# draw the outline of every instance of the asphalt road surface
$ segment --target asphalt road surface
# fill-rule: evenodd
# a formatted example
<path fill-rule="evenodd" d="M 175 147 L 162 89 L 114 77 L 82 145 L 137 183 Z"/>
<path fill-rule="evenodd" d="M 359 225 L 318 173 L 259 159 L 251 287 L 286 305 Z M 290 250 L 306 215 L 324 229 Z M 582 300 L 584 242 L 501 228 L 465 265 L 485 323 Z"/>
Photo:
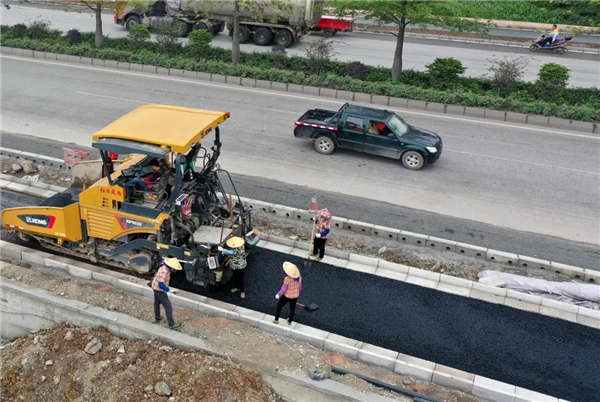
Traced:
<path fill-rule="evenodd" d="M 303 279 L 303 290 L 299 300 L 304 303 L 316 303 L 321 308 L 310 313 L 297 306 L 295 321 L 310 326 L 413 356 L 571 401 L 595 401 L 600 393 L 600 367 L 596 362 L 600 361 L 600 331 L 581 325 L 503 306 L 458 296 L 406 283 L 315 262 L 309 267 L 304 267 L 305 259 L 257 247 L 250 255 L 245 273 L 247 298 L 243 300 L 236 294 L 230 294 L 229 288 L 213 290 L 208 294 L 204 289 L 187 283 L 183 275 L 174 274 L 171 283 L 174 287 L 210 296 L 217 299 L 271 315 L 275 313 L 276 301 L 274 295 L 278 291 L 285 276 L 281 267 L 284 261 L 290 261 L 300 266 Z M 28 204 L 33 200 L 12 193 L 2 192 L 3 202 L 9 206 Z M 16 242 L 15 237 L 2 229 L 2 240 Z M 287 307 L 283 311 L 279 325 L 286 325 Z"/>
<path fill-rule="evenodd" d="M 402 168 L 397 161 L 340 150 L 327 157 L 316 153 L 311 142 L 294 138 L 292 132 L 294 122 L 308 108 L 318 107 L 338 109 L 342 102 L 289 94 L 166 77 L 152 76 L 4 56 L 2 60 L 2 113 L 4 130 L 90 146 L 92 133 L 141 104 L 159 103 L 216 110 L 230 110 L 233 116 L 222 128 L 224 147 L 220 164 L 233 173 L 264 178 L 294 185 L 311 187 L 317 191 L 330 191 L 508 228 L 597 245 L 600 231 L 600 200 L 598 196 L 600 173 L 600 137 L 473 119 L 402 110 L 397 112 L 411 123 L 439 133 L 444 138 L 445 150 L 439 162 L 418 172 L 412 172 Z M 390 220 L 389 226 L 401 226 Z M 333 212 L 344 216 L 344 211 Z"/>
<path fill-rule="evenodd" d="M 456 218 L 372 200 L 361 197 L 354 197 L 328 191 L 320 191 L 318 197 L 319 205 L 326 206 L 346 218 L 385 226 L 392 224 L 395 228 L 480 246 L 536 257 L 589 269 L 600 270 L 600 251 L 596 245 L 574 242 L 553 237 L 518 231 L 468 220 Z M 237 191 L 241 196 L 296 208 L 307 209 L 309 197 L 312 193 L 310 188 L 276 181 L 260 177 L 253 177 L 233 174 L 233 178 Z M 63 158 L 63 146 L 90 152 L 94 159 L 99 158 L 98 151 L 92 148 L 20 134 L 2 132 L 2 146 L 58 158 Z"/>
<path fill-rule="evenodd" d="M 409 38 L 404 48 L 404 68 L 422 70 L 436 58 L 451 57 L 459 59 L 467 69 L 466 74 L 472 76 L 481 76 L 486 74 L 491 63 L 489 60 L 513 54 L 518 55 L 532 55 L 524 79 L 534 81 L 541 65 L 552 62 L 562 64 L 571 70 L 571 86 L 600 86 L 600 77 L 598 63 L 600 56 L 594 55 L 568 54 L 561 55 L 537 52 L 534 57 L 527 49 L 519 49 L 486 45 L 473 45 L 457 44 L 447 41 L 413 40 Z M 345 61 L 360 61 L 366 64 L 391 67 L 395 46 L 394 37 L 390 35 L 339 34 L 335 39 L 336 58 Z M 53 28 L 65 31 L 74 28 L 84 31 L 93 31 L 95 27 L 93 17 L 87 12 L 76 13 L 55 9 L 41 9 L 32 7 L 12 6 L 10 10 L 1 9 L 2 23 L 10 25 L 42 18 L 51 22 Z M 113 37 L 127 36 L 127 29 L 114 23 L 110 15 L 104 15 L 103 26 L 104 34 Z M 292 55 L 305 55 L 308 43 L 315 38 L 308 37 L 300 43 L 289 49 L 288 53 Z M 214 37 L 213 45 L 227 48 L 231 48 L 231 39 L 223 33 Z M 270 51 L 270 47 L 260 47 L 250 43 L 241 45 L 242 51 Z"/>

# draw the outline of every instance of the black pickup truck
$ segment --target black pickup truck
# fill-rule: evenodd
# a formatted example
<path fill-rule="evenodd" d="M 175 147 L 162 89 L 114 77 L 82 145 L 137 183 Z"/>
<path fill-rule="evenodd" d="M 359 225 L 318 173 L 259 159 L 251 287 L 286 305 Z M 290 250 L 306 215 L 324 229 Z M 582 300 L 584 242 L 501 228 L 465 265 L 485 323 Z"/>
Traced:
<path fill-rule="evenodd" d="M 298 138 L 309 138 L 314 141 L 317 152 L 324 154 L 330 154 L 337 148 L 343 148 L 392 158 L 400 159 L 404 167 L 411 170 L 418 170 L 427 164 L 431 164 L 437 161 L 441 155 L 443 144 L 441 138 L 436 134 L 410 125 L 392 111 L 378 109 L 346 103 L 340 110 L 334 111 L 319 109 L 313 109 L 308 111 L 295 122 L 294 136 Z"/>

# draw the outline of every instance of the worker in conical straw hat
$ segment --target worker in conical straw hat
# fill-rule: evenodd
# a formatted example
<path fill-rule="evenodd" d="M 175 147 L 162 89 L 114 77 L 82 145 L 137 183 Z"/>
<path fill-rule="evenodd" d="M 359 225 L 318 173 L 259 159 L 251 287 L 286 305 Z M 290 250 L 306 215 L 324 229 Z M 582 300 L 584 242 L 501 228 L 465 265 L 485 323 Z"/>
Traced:
<path fill-rule="evenodd" d="M 325 246 L 330 233 L 331 226 L 330 221 L 332 217 L 331 213 L 326 207 L 318 211 L 318 217 L 312 219 L 316 219 L 316 227 L 313 250 L 311 256 L 316 257 L 314 261 L 320 261 L 324 256 L 325 250 Z"/>
<path fill-rule="evenodd" d="M 292 324 L 295 313 L 296 304 L 302 289 L 302 279 L 298 267 L 292 263 L 287 261 L 284 262 L 282 267 L 286 275 L 282 286 L 279 292 L 275 296 L 278 301 L 275 316 L 273 323 L 278 324 L 282 308 L 289 302 L 290 307 L 290 313 L 287 320 L 289 326 Z"/>
<path fill-rule="evenodd" d="M 165 310 L 168 326 L 172 329 L 179 327 L 179 323 L 176 324 L 173 318 L 172 306 L 167 294 L 170 293 L 177 293 L 178 289 L 170 288 L 169 286 L 171 274 L 174 271 L 179 271 L 183 270 L 182 266 L 177 258 L 164 258 L 161 266 L 158 270 L 152 282 L 151 286 L 154 292 L 154 307 L 155 319 L 154 323 L 158 323 L 161 321 L 160 310 L 161 304 Z"/>
<path fill-rule="evenodd" d="M 226 255 L 230 255 L 229 266 L 231 269 L 233 274 L 234 286 L 231 290 L 232 293 L 240 292 L 241 298 L 246 298 L 245 289 L 244 274 L 247 263 L 246 259 L 245 242 L 243 238 L 235 236 L 230 238 L 226 242 L 226 244 L 229 249 L 219 247 L 219 250 Z"/>

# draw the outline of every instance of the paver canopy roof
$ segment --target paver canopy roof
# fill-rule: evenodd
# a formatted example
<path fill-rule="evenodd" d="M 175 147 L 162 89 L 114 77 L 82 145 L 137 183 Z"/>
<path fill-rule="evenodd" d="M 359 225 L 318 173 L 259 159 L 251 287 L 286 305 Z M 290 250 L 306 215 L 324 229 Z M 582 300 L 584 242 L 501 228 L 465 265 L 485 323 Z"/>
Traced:
<path fill-rule="evenodd" d="M 221 123 L 225 121 L 230 114 L 226 112 L 220 112 L 189 108 L 161 105 L 147 105 L 141 106 L 113 122 L 93 135 L 93 140 L 97 141 L 103 138 L 116 138 L 139 142 L 145 144 L 153 144 L 170 148 L 172 152 L 186 153 L 192 146 L 200 141 Z"/>

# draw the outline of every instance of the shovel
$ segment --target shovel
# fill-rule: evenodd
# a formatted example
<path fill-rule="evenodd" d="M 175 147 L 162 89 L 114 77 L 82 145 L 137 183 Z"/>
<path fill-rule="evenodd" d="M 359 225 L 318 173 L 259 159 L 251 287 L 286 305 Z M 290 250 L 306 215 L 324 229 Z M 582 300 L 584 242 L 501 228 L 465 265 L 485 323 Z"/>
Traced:
<path fill-rule="evenodd" d="M 312 229 L 307 259 L 304 263 L 304 268 L 308 268 L 307 269 L 311 268 L 313 262 L 311 261 L 310 257 L 313 251 L 315 233 L 316 231 L 316 224 L 317 220 L 315 215 L 315 221 L 314 219 Z"/>
<path fill-rule="evenodd" d="M 317 310 L 319 307 L 318 305 L 314 303 L 310 303 L 306 305 L 298 302 L 296 304 L 301 307 L 310 312 Z"/>

